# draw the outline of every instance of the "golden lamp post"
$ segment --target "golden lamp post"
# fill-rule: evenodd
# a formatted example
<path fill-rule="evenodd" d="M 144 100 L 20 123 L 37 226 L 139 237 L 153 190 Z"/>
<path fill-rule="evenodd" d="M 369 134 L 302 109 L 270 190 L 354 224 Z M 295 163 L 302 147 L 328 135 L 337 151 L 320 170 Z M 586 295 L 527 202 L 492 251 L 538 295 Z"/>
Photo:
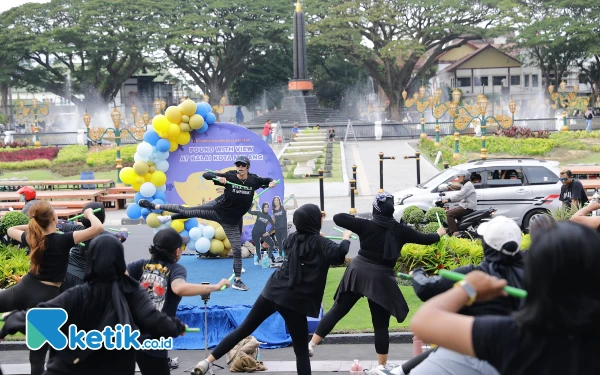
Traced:
<path fill-rule="evenodd" d="M 514 114 L 516 110 L 516 102 L 512 98 L 508 106 L 512 116 L 502 114 L 495 116 L 486 116 L 487 109 L 489 101 L 485 95 L 479 94 L 477 98 L 477 103 L 473 106 L 457 106 L 456 113 L 452 109 L 450 115 L 455 114 L 454 118 L 453 125 L 455 129 L 464 130 L 474 121 L 479 123 L 481 128 L 481 139 L 482 143 L 481 152 L 481 158 L 485 160 L 487 158 L 486 151 L 486 132 L 487 124 L 496 124 L 504 129 L 510 129 L 514 123 Z M 461 92 L 457 92 L 457 96 L 458 98 Z M 457 142 L 457 137 L 455 132 L 455 141 Z M 459 152 L 455 147 L 455 153 Z"/>
<path fill-rule="evenodd" d="M 91 116 L 86 112 L 83 119 L 87 129 L 88 137 L 90 139 L 97 142 L 102 140 L 105 136 L 110 139 L 114 139 L 116 144 L 116 159 L 117 179 L 117 183 L 121 185 L 120 175 L 119 177 L 120 171 L 123 168 L 120 150 L 121 142 L 121 135 L 124 130 L 128 132 L 135 138 L 128 129 L 120 129 L 121 114 L 115 106 L 113 110 L 110 114 L 114 127 L 105 128 L 101 127 L 95 128 L 89 128 L 91 121 Z"/>
<path fill-rule="evenodd" d="M 142 116 L 142 119 L 145 127 L 147 127 L 150 121 L 150 117 L 148 113 L 148 112 L 145 111 Z"/>
<path fill-rule="evenodd" d="M 131 108 L 131 113 L 135 124 L 135 121 L 137 116 L 138 110 L 136 106 L 135 107 L 135 103 Z"/>
<path fill-rule="evenodd" d="M 153 103 L 153 107 L 156 115 L 162 114 L 161 113 L 161 103 L 159 99 L 156 99 Z"/>
<path fill-rule="evenodd" d="M 21 108 L 24 115 L 25 116 L 33 115 L 34 123 L 33 130 L 35 134 L 35 139 L 34 146 L 39 148 L 41 144 L 39 140 L 39 131 L 38 118 L 40 114 L 47 116 L 49 112 L 50 99 L 44 99 L 44 106 L 38 108 L 38 100 L 33 96 L 32 103 L 32 108 L 26 108 L 23 102 L 20 103 Z"/>
<path fill-rule="evenodd" d="M 555 88 L 554 85 L 551 85 L 547 88 L 551 98 L 555 103 L 550 107 L 557 110 L 559 102 L 563 109 L 563 126 L 562 131 L 568 131 L 569 129 L 567 123 L 567 107 L 577 107 L 581 105 L 587 106 L 589 101 L 588 97 L 578 97 L 577 94 L 579 88 L 577 84 L 573 88 L 573 92 L 569 93 L 566 93 L 566 83 L 562 80 L 559 86 L 560 92 L 554 92 Z"/>
<path fill-rule="evenodd" d="M 423 85 L 418 91 L 414 94 L 412 99 L 407 99 L 408 94 L 405 90 L 401 93 L 404 100 L 406 108 L 413 107 L 411 106 L 416 105 L 417 112 L 421 113 L 421 131 L 420 138 L 426 138 L 425 125 L 425 119 L 424 114 L 427 109 L 430 105 L 431 101 L 425 98 L 427 90 Z"/>

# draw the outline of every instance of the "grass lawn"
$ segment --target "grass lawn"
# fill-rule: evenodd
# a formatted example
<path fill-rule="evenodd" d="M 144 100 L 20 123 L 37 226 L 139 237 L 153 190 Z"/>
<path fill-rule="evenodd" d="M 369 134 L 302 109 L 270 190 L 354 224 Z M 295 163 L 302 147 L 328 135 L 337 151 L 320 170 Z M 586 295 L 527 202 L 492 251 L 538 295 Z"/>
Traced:
<path fill-rule="evenodd" d="M 361 298 L 351 311 L 334 328 L 333 333 L 346 333 L 373 332 L 370 312 L 366 298 Z M 399 286 L 408 304 L 410 311 L 407 317 L 403 323 L 398 323 L 393 316 L 390 320 L 390 331 L 410 331 L 409 325 L 412 316 L 421 305 L 422 303 L 419 298 L 415 295 L 413 288 L 409 286 Z M 332 268 L 329 270 L 323 303 L 325 312 L 329 311 L 334 303 L 333 299 L 339 283 L 345 271 L 345 268 Z"/>
<path fill-rule="evenodd" d="M 340 143 L 333 143 L 332 162 L 332 177 L 325 177 L 324 180 L 326 182 L 343 182 L 342 165 Z M 296 166 L 297 165 L 293 163 L 287 166 L 287 173 L 285 168 L 285 166 L 283 170 L 284 176 L 286 180 L 286 184 L 293 183 L 300 183 L 313 182 L 318 181 L 318 178 L 293 178 L 293 171 Z M 318 169 L 324 166 L 324 154 L 322 159 L 318 159 L 314 173 L 318 175 Z"/>
<path fill-rule="evenodd" d="M 65 177 L 55 174 L 51 171 L 47 169 L 33 169 L 35 170 L 13 171 L 4 171 L 4 174 L 0 176 L 0 178 L 10 178 L 14 177 L 21 178 L 26 177 L 29 181 L 52 180 L 80 180 L 80 174 Z M 95 179 L 113 179 L 116 183 L 117 175 L 116 169 L 115 171 L 101 172 L 94 172 Z"/>
<path fill-rule="evenodd" d="M 23 341 L 25 340 L 25 336 L 23 334 L 19 333 L 15 334 L 17 335 L 12 335 L 6 336 L 4 340 L 7 341 Z M 4 324 L 4 322 L 0 322 L 0 329 Z"/>

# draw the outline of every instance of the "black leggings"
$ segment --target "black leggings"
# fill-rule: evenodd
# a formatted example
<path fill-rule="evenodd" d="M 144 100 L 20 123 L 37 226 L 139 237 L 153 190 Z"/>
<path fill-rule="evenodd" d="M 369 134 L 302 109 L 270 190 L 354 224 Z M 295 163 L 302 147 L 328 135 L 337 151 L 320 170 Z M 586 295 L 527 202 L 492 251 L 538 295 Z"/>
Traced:
<path fill-rule="evenodd" d="M 311 375 L 311 368 L 308 351 L 308 327 L 306 315 L 293 310 L 288 309 L 268 300 L 261 296 L 259 296 L 246 318 L 241 325 L 224 338 L 214 350 L 212 354 L 217 360 L 227 353 L 242 340 L 251 334 L 269 317 L 276 312 L 280 313 L 286 324 L 292 340 L 293 347 L 296 357 L 297 373 L 301 375 Z"/>
<path fill-rule="evenodd" d="M 330 310 L 321 320 L 314 333 L 323 338 L 330 333 L 335 326 L 351 309 L 362 296 L 352 292 L 343 292 L 338 298 Z M 375 349 L 377 354 L 384 355 L 388 354 L 389 348 L 389 333 L 388 331 L 390 318 L 391 314 L 381 306 L 369 299 L 368 302 L 371 314 L 374 329 L 375 343 Z"/>
<path fill-rule="evenodd" d="M 0 292 L 0 312 L 10 312 L 16 310 L 26 310 L 37 306 L 39 303 L 48 301 L 58 296 L 59 292 L 58 287 L 45 284 L 27 274 L 16 285 Z M 31 375 L 43 375 L 46 355 L 49 347 L 47 343 L 41 348 L 37 350 L 31 350 L 29 356 L 31 368 Z"/>
<path fill-rule="evenodd" d="M 147 354 L 142 351 L 136 351 L 136 363 L 138 364 L 140 371 L 142 375 L 170 375 L 169 357 L 158 357 Z"/>
<path fill-rule="evenodd" d="M 61 293 L 71 288 L 84 283 L 83 279 L 80 278 L 68 272 L 67 273 L 64 281 L 61 285 L 60 289 L 60 293 Z"/>
<path fill-rule="evenodd" d="M 222 218 L 218 215 L 214 208 L 216 202 L 212 201 L 204 205 L 192 207 L 185 207 L 173 204 L 161 204 L 159 208 L 165 211 L 176 213 L 171 216 L 171 220 L 174 220 L 186 218 L 199 218 L 217 222 L 222 226 L 231 245 L 234 260 L 233 267 L 236 278 L 241 277 L 242 271 L 241 234 L 243 222 L 243 218 L 240 218 L 235 225 L 227 224 L 222 222 Z"/>
<path fill-rule="evenodd" d="M 285 250 L 283 248 L 283 243 L 286 238 L 287 238 L 288 235 L 287 222 L 286 225 L 281 227 L 275 227 L 275 234 L 278 245 L 278 246 L 280 253 Z"/>
<path fill-rule="evenodd" d="M 262 250 L 261 242 L 260 244 L 261 239 L 269 245 L 268 254 L 269 258 L 274 259 L 272 252 L 274 247 L 274 243 L 271 238 L 270 236 L 263 236 L 265 232 L 261 233 L 258 233 L 252 232 L 252 239 L 255 245 L 255 251 L 261 252 Z"/>

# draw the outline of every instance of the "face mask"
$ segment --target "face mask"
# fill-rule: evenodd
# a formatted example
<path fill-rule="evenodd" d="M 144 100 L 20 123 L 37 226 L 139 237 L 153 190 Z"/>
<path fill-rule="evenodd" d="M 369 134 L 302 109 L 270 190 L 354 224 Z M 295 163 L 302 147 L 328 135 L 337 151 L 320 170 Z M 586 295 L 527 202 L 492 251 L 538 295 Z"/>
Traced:
<path fill-rule="evenodd" d="M 26 200 L 24 195 L 20 195 L 20 200 L 21 202 L 25 202 Z"/>

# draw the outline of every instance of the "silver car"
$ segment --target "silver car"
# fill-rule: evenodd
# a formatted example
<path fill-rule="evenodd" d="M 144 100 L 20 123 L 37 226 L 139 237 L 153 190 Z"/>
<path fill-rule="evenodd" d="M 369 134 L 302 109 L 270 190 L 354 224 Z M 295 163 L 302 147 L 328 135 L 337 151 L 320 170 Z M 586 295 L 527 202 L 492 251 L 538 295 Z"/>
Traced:
<path fill-rule="evenodd" d="M 558 162 L 542 160 L 522 159 L 498 159 L 476 160 L 444 170 L 426 182 L 413 188 L 395 192 L 395 208 L 394 217 L 397 221 L 401 221 L 402 214 L 407 207 L 415 205 L 425 211 L 433 206 L 433 202 L 439 197 L 439 186 L 456 180 L 455 175 L 458 170 L 465 170 L 471 173 L 479 173 L 483 180 L 475 185 L 477 196 L 477 210 L 493 207 L 497 209 L 496 215 L 508 217 L 516 221 L 519 226 L 526 232 L 529 227 L 529 222 L 533 215 L 547 213 L 551 210 L 560 208 L 562 204 L 559 200 L 561 185 L 559 178 Z M 451 198 L 457 192 L 447 191 L 445 199 Z M 458 202 L 451 202 L 448 209 L 458 208 Z"/>

